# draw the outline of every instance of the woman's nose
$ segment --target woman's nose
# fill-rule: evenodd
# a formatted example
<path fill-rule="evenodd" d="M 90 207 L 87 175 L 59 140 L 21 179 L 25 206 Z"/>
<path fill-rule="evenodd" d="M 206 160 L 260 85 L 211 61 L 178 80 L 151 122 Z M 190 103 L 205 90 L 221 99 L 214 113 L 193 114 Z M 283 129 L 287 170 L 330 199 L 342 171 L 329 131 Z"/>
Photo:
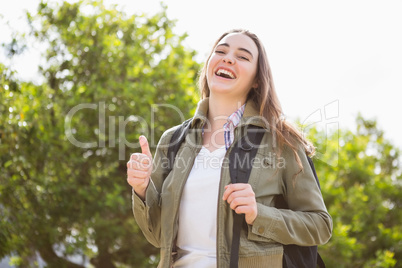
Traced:
<path fill-rule="evenodd" d="M 235 62 L 233 58 L 228 55 L 225 55 L 227 56 L 223 58 L 223 62 L 227 63 L 228 64 L 234 64 Z"/>

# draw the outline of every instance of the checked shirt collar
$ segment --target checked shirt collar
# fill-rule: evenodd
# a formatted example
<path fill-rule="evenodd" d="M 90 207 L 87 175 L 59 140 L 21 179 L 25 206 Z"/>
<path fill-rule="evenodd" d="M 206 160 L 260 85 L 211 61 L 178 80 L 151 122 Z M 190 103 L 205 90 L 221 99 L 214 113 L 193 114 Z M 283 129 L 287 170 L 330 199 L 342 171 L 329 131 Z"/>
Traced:
<path fill-rule="evenodd" d="M 234 130 L 237 126 L 239 124 L 244 112 L 246 103 L 242 105 L 242 106 L 228 117 L 226 122 L 223 127 L 224 131 L 224 137 L 226 150 L 229 148 L 232 143 L 234 139 Z M 202 129 L 202 134 L 204 134 L 204 126 Z"/>

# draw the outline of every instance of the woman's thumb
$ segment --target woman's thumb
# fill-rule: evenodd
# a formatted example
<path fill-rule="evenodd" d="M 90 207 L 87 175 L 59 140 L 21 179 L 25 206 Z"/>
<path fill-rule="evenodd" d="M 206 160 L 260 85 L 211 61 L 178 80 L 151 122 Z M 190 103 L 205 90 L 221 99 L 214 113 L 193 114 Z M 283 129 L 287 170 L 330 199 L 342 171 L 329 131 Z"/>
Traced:
<path fill-rule="evenodd" d="M 146 137 L 142 135 L 139 138 L 140 145 L 142 150 L 142 153 L 146 155 L 151 158 L 152 158 L 152 154 L 151 154 L 148 142 Z"/>

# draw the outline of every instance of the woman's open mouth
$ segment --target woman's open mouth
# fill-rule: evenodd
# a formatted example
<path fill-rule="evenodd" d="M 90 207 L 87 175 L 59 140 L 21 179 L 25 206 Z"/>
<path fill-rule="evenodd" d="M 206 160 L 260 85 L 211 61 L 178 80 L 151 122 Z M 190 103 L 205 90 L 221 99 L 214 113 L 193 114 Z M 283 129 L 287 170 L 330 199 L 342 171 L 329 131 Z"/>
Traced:
<path fill-rule="evenodd" d="M 220 68 L 214 73 L 218 76 L 228 79 L 235 79 L 236 77 L 234 73 L 226 69 L 225 69 Z"/>

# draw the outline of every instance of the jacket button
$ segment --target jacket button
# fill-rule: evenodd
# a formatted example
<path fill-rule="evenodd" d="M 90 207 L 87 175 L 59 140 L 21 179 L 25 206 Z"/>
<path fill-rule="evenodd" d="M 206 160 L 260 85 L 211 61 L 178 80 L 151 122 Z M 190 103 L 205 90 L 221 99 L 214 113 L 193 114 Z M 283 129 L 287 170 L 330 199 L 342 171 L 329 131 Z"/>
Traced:
<path fill-rule="evenodd" d="M 265 227 L 259 227 L 258 230 L 259 233 L 262 234 L 263 234 L 265 229 L 263 228 Z"/>

